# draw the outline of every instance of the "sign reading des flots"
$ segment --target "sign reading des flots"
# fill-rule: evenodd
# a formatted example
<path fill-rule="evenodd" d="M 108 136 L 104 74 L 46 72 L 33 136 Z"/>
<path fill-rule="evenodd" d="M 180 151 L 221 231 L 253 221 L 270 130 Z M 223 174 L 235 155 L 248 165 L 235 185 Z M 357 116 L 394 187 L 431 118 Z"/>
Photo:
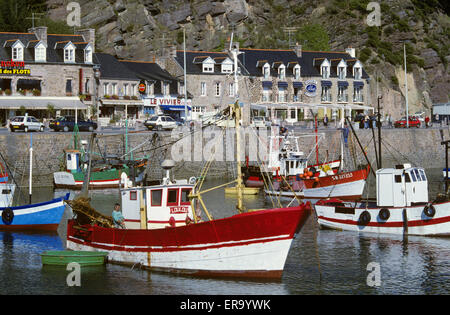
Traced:
<path fill-rule="evenodd" d="M 307 80 L 305 83 L 305 95 L 309 97 L 313 97 L 316 96 L 317 92 L 317 81 L 315 80 Z"/>

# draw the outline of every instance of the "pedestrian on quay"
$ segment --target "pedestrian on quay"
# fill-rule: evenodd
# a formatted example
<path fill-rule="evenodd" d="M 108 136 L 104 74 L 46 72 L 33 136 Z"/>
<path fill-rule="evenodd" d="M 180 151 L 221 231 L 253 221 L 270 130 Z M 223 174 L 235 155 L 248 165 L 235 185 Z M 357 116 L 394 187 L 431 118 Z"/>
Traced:
<path fill-rule="evenodd" d="M 365 115 L 364 122 L 364 128 L 367 129 L 369 128 L 370 119 L 368 115 Z"/>
<path fill-rule="evenodd" d="M 324 127 L 327 127 L 328 125 L 328 117 L 326 113 L 323 119 L 323 123 Z"/>
<path fill-rule="evenodd" d="M 388 119 L 388 127 L 390 128 L 394 127 L 392 125 L 392 118 L 391 114 L 389 114 Z"/>
<path fill-rule="evenodd" d="M 424 120 L 425 122 L 425 128 L 428 128 L 429 127 L 429 123 L 430 119 L 429 116 L 426 116 Z"/>
<path fill-rule="evenodd" d="M 115 203 L 114 208 L 114 209 L 112 212 L 112 216 L 115 227 L 116 228 L 125 228 L 124 218 L 121 211 L 119 203 Z"/>
<path fill-rule="evenodd" d="M 348 142 L 349 128 L 347 124 L 347 122 L 344 122 L 343 128 L 339 128 L 341 131 L 342 129 L 342 131 L 344 142 L 345 147 L 348 147 Z"/>

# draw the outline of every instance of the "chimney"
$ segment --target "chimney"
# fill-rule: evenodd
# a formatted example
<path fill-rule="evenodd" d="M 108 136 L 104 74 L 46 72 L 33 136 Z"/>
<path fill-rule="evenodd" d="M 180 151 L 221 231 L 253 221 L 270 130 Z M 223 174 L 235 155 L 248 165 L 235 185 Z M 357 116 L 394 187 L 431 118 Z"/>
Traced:
<path fill-rule="evenodd" d="M 177 57 L 177 49 L 176 45 L 172 45 L 171 47 L 170 45 L 170 57 L 175 58 Z"/>
<path fill-rule="evenodd" d="M 302 45 L 301 45 L 297 42 L 295 46 L 294 47 L 294 51 L 297 57 L 302 57 Z"/>
<path fill-rule="evenodd" d="M 36 35 L 37 39 L 45 43 L 46 46 L 47 44 L 47 27 L 45 26 L 39 26 L 37 27 L 28 29 L 28 32 L 33 33 Z"/>
<path fill-rule="evenodd" d="M 92 53 L 95 53 L 95 29 L 91 28 L 88 29 L 78 30 L 77 29 L 76 34 L 84 36 L 83 37 L 85 42 L 87 42 L 91 44 L 92 46 Z"/>
<path fill-rule="evenodd" d="M 349 47 L 345 49 L 345 52 L 351 56 L 353 58 L 355 58 L 356 57 L 355 48 Z"/>

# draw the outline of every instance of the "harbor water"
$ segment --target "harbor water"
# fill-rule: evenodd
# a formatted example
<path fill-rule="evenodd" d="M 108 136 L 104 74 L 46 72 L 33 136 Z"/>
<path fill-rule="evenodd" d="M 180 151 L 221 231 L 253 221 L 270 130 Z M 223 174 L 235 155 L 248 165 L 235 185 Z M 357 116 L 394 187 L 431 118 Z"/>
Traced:
<path fill-rule="evenodd" d="M 241 279 L 219 279 L 178 276 L 141 270 L 138 265 L 132 267 L 109 264 L 102 266 L 82 267 L 80 286 L 69 286 L 67 280 L 70 272 L 63 266 L 42 266 L 40 254 L 47 250 L 65 250 L 66 223 L 72 214 L 67 206 L 66 211 L 57 233 L 51 234 L 10 232 L 0 231 L 0 294 L 69 294 L 131 294 L 166 295 L 286 295 L 321 294 L 450 294 L 450 238 L 440 238 L 393 235 L 381 235 L 319 229 L 313 214 L 292 244 L 281 281 L 257 281 Z M 233 197 L 226 197 L 222 189 L 208 193 L 207 205 L 215 219 L 235 214 L 234 210 L 236 201 Z M 119 201 L 118 190 L 90 192 L 91 203 L 98 211 L 110 215 L 115 202 Z M 443 190 L 442 169 L 427 169 L 430 197 Z M 33 202 L 45 201 L 63 192 L 55 192 L 50 188 L 34 188 Z M 271 201 L 262 195 L 246 199 L 246 207 L 254 209 L 273 206 Z M 379 273 L 378 281 L 372 282 L 373 265 L 378 269 Z M 220 180 L 205 181 L 205 186 L 215 186 Z M 374 191 L 369 190 L 373 197 Z"/>

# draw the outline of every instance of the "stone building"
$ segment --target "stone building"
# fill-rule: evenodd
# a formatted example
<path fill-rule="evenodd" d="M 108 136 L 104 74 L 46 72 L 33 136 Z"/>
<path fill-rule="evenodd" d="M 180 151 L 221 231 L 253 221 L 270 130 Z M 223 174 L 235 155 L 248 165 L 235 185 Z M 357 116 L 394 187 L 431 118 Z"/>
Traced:
<path fill-rule="evenodd" d="M 94 56 L 95 61 L 99 66 L 99 73 L 98 92 L 97 96 L 99 103 L 99 119 L 102 125 L 106 125 L 110 122 L 124 121 L 125 117 L 129 119 L 144 119 L 149 116 L 159 114 L 164 114 L 169 115 L 177 119 L 184 116 L 184 101 L 182 87 L 179 81 L 164 70 L 157 64 L 152 62 L 129 60 L 119 60 L 110 54 L 102 53 L 96 53 Z M 192 109 L 188 106 L 188 110 Z"/>
<path fill-rule="evenodd" d="M 238 67 L 239 101 L 243 103 L 243 114 L 244 124 L 250 123 L 252 115 L 265 115 L 274 120 L 292 123 L 317 116 L 322 119 L 326 113 L 329 118 L 341 119 L 346 115 L 353 115 L 357 112 L 374 111 L 369 101 L 369 78 L 360 61 L 355 58 L 355 49 L 349 49 L 344 52 L 303 51 L 299 44 L 292 49 L 281 50 L 241 48 L 238 58 Z M 193 120 L 214 113 L 235 101 L 233 61 L 230 52 L 186 51 L 186 65 L 187 89 L 192 95 Z M 184 50 L 172 50 L 170 54 L 159 59 L 160 64 L 173 75 L 180 78 L 184 78 Z"/>
<path fill-rule="evenodd" d="M 80 30 L 76 35 L 56 34 L 47 34 L 47 27 L 42 26 L 31 29 L 26 33 L 0 32 L 0 58 L 1 62 L 0 77 L 0 119 L 4 121 L 17 114 L 24 111 L 39 117 L 47 117 L 54 110 L 58 114 L 72 114 L 77 110 L 82 110 L 89 116 L 89 105 L 80 101 L 80 97 L 88 102 L 94 87 L 93 55 L 95 51 L 95 33 L 94 29 Z"/>

